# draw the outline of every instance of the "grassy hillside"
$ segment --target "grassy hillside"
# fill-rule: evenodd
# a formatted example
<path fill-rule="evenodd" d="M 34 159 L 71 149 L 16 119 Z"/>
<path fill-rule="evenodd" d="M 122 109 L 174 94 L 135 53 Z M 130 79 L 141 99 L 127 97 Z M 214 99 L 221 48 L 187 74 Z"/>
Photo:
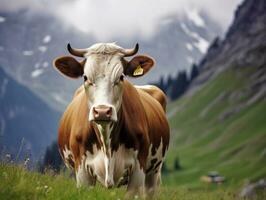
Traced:
<path fill-rule="evenodd" d="M 76 188 L 74 179 L 70 179 L 63 175 L 51 176 L 53 175 L 43 175 L 36 173 L 30 173 L 21 167 L 8 165 L 4 164 L 0 164 L 0 199 L 11 200 L 36 200 L 34 199 L 43 200 L 41 199 L 50 200 L 83 200 L 87 199 L 114 200 L 123 199 L 125 192 L 125 188 L 107 190 L 99 185 L 94 188 Z M 165 199 L 170 200 L 170 199 L 193 200 L 211 200 L 216 199 L 219 197 L 224 200 L 232 200 L 236 198 L 236 194 L 231 190 L 223 191 L 225 190 L 220 189 L 213 191 L 206 188 L 202 190 L 198 190 L 194 191 L 182 188 L 167 187 L 163 186 L 155 199 L 161 200 Z M 258 200 L 266 197 L 266 192 L 257 197 Z M 140 199 L 136 195 L 133 199 Z"/>
<path fill-rule="evenodd" d="M 205 187 L 204 183 L 200 182 L 200 177 L 206 174 L 210 171 L 217 171 L 227 178 L 227 182 L 221 187 L 237 189 L 249 181 L 254 181 L 262 177 L 266 177 L 266 106 L 265 93 L 261 96 L 255 96 L 261 92 L 259 91 L 257 74 L 265 69 L 250 67 L 244 68 L 231 68 L 221 73 L 214 79 L 208 82 L 200 91 L 196 92 L 192 95 L 187 95 L 168 106 L 169 114 L 169 118 L 172 131 L 171 147 L 168 153 L 167 162 L 167 166 L 171 169 L 173 166 L 175 158 L 178 156 L 182 169 L 164 177 L 164 181 L 169 185 L 175 185 L 193 188 L 200 188 Z"/>

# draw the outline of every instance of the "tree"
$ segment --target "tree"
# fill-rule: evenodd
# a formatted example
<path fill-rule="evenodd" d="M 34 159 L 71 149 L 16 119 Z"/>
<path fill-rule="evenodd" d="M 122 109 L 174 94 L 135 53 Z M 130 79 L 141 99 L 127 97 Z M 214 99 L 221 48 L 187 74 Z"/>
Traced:
<path fill-rule="evenodd" d="M 174 161 L 174 170 L 176 171 L 181 169 L 181 165 L 180 164 L 179 159 L 177 156 Z"/>
<path fill-rule="evenodd" d="M 187 75 L 185 71 L 180 71 L 182 72 L 179 72 L 177 76 L 173 81 L 172 87 L 170 92 L 170 96 L 172 100 L 176 99 L 182 95 L 186 90 L 189 84 L 189 79 L 188 81 Z"/>
<path fill-rule="evenodd" d="M 162 164 L 162 170 L 161 168 L 162 174 L 163 174 L 167 175 L 169 172 L 169 170 L 165 162 Z"/>
<path fill-rule="evenodd" d="M 59 172 L 62 165 L 63 164 L 62 159 L 59 152 L 57 142 L 53 142 L 50 146 L 47 147 L 42 164 L 41 169 L 42 173 L 46 168 L 51 169 L 55 171 L 55 172 Z"/>
<path fill-rule="evenodd" d="M 194 63 L 191 70 L 190 81 L 194 80 L 194 79 L 198 76 L 199 72 L 198 68 Z"/>

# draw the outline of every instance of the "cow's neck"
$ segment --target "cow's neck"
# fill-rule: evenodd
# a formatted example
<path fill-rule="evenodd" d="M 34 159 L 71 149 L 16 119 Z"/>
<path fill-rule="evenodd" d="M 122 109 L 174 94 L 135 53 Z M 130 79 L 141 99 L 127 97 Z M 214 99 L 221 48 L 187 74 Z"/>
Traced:
<path fill-rule="evenodd" d="M 102 150 L 107 157 L 110 157 L 111 150 L 110 148 L 111 146 L 110 141 L 111 143 L 110 139 L 110 135 L 112 131 L 113 125 L 113 123 L 109 123 L 107 124 L 103 124 L 99 125 L 99 124 L 96 125 L 99 132 L 98 131 L 99 135 L 98 137 L 100 141 L 100 142 L 102 145 Z"/>
<path fill-rule="evenodd" d="M 122 116 L 122 108 L 118 111 L 117 116 L 118 114 L 117 118 L 118 118 L 117 122 L 104 123 L 102 124 L 93 123 L 93 127 L 97 136 L 98 140 L 101 145 L 101 149 L 105 155 L 109 158 L 111 157 L 111 152 L 112 154 L 113 148 L 112 150 L 113 144 L 111 143 L 118 142 L 116 137 L 119 137 L 119 133 L 121 129 L 121 124 L 123 123 Z"/>
<path fill-rule="evenodd" d="M 101 150 L 105 155 L 104 159 L 105 177 L 104 183 L 108 188 L 110 184 L 113 185 L 114 183 L 113 177 L 114 175 L 114 160 L 112 157 L 112 150 L 113 152 L 112 146 L 114 145 L 110 144 L 116 141 L 112 141 L 113 137 L 119 130 L 118 128 L 121 121 L 121 112 L 118 112 L 118 122 L 113 122 L 106 124 L 101 125 L 97 124 L 96 125 L 98 131 L 96 131 L 97 137 L 99 141 L 102 145 L 101 146 Z"/>

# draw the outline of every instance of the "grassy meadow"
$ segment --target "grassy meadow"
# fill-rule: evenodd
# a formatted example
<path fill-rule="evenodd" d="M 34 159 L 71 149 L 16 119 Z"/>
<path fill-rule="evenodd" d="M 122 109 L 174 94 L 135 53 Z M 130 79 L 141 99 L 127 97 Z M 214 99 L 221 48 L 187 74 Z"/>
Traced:
<path fill-rule="evenodd" d="M 57 175 L 55 176 L 47 174 L 32 173 L 27 171 L 22 167 L 15 166 L 11 166 L 4 164 L 0 164 L 0 199 L 7 200 L 53 200 L 58 199 L 67 200 L 65 199 L 78 200 L 88 199 L 95 200 L 114 200 L 123 199 L 125 192 L 125 188 L 112 189 L 108 190 L 99 185 L 93 188 L 82 187 L 77 189 L 73 178 L 70 178 L 63 174 Z M 163 185 L 158 192 L 154 199 L 162 200 L 166 199 L 168 200 L 172 199 L 189 200 L 207 200 L 220 199 L 227 200 L 236 199 L 238 196 L 236 192 L 232 190 L 226 190 L 219 187 L 215 188 L 206 187 L 200 190 L 193 190 L 183 187 L 170 187 Z M 256 199 L 262 199 L 266 197 L 266 193 L 261 193 Z M 140 197 L 136 196 L 132 199 L 141 199 Z"/>
<path fill-rule="evenodd" d="M 251 103 L 250 96 L 252 92 L 251 83 L 252 75 L 256 73 L 259 69 L 246 67 L 248 68 L 236 69 L 232 68 L 222 73 L 212 80 L 199 91 L 192 95 L 187 95 L 170 105 L 168 110 L 172 112 L 169 117 L 172 132 L 171 146 L 167 156 L 166 163 L 172 172 L 168 175 L 164 176 L 164 182 L 168 185 L 174 186 L 175 185 L 196 189 L 204 188 L 204 184 L 200 181 L 200 177 L 207 174 L 210 171 L 218 171 L 221 175 L 226 177 L 226 181 L 222 188 L 237 190 L 247 183 L 255 181 L 266 176 L 266 157 L 265 153 L 266 147 L 266 103 L 265 99 L 259 99 Z M 174 162 L 178 158 L 181 170 L 173 170 Z"/>

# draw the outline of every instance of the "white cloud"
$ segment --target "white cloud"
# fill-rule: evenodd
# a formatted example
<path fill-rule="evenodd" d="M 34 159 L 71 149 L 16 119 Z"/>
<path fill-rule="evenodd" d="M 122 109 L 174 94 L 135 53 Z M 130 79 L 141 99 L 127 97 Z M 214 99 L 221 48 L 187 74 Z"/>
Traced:
<path fill-rule="evenodd" d="M 124 37 L 129 38 L 136 36 L 147 38 L 155 33 L 161 20 L 166 17 L 172 15 L 180 15 L 187 11 L 193 10 L 202 11 L 206 13 L 225 30 L 226 30 L 232 19 L 233 11 L 242 0 L 200 0 L 145 0 L 103 0 L 99 1 L 95 0 L 45 0 L 41 1 L 31 0 L 9 0 L 8 3 L 4 0 L 0 0 L 1 7 L 0 10 L 6 10 L 13 11 L 21 9 L 30 8 L 38 12 L 48 12 L 55 15 L 68 25 L 72 25 L 77 29 L 92 34 L 101 40 L 110 40 L 114 38 Z"/>

